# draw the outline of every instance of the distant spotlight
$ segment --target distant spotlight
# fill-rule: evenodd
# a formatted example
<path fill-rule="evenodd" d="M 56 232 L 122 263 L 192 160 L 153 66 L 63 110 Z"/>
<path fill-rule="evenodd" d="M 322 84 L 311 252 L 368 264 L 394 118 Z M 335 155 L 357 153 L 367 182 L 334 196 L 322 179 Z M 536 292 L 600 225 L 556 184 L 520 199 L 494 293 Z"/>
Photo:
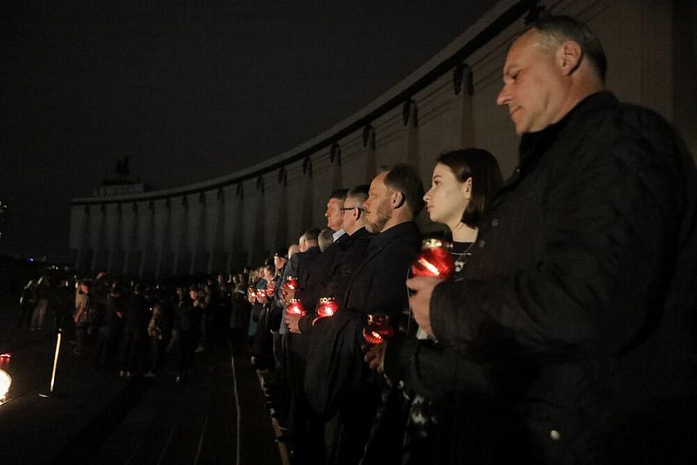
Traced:
<path fill-rule="evenodd" d="M 8 392 L 12 382 L 11 376 L 5 371 L 0 369 L 0 404 L 4 403 L 6 399 L 7 392 Z"/>

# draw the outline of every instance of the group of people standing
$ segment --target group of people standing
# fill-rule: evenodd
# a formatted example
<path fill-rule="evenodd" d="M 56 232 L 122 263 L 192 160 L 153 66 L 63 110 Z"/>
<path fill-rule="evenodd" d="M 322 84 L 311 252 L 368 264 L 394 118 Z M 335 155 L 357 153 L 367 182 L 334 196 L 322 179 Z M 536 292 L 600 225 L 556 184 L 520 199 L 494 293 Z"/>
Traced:
<path fill-rule="evenodd" d="M 308 229 L 291 248 L 278 251 L 263 267 L 230 283 L 178 289 L 176 299 L 113 283 L 104 297 L 105 313 L 97 331 L 96 364 L 109 365 L 117 333 L 121 334 L 121 372 L 127 375 L 139 369 L 134 349 L 147 333 L 152 345 L 146 371 L 156 373 L 172 337 L 178 343 L 178 380 L 186 375 L 196 350 L 203 350 L 218 327 L 249 337 L 254 365 L 265 374 L 267 402 L 287 433 L 277 439 L 288 443 L 297 464 L 535 463 L 544 464 L 692 463 L 697 446 L 697 174 L 694 161 L 671 126 L 650 110 L 619 102 L 605 87 L 606 59 L 598 39 L 585 25 L 569 17 L 546 16 L 527 29 L 509 48 L 497 103 L 507 108 L 520 140 L 519 165 L 504 183 L 493 154 L 476 148 L 445 152 L 437 159 L 427 191 L 414 167 L 399 163 L 381 170 L 369 184 L 333 192 L 326 206 L 327 231 Z M 411 275 L 412 264 L 419 255 L 423 238 L 415 220 L 425 206 L 431 221 L 443 224 L 455 275 L 448 279 Z M 80 353 L 91 323 L 89 312 L 95 293 L 93 283 L 82 282 L 75 303 L 76 353 Z M 32 327 L 43 325 L 41 295 L 38 291 Z"/>
<path fill-rule="evenodd" d="M 697 397 L 697 176 L 693 159 L 671 126 L 652 111 L 619 102 L 605 87 L 606 59 L 598 39 L 585 25 L 569 17 L 546 16 L 529 28 L 509 48 L 498 105 L 507 107 L 520 139 L 520 164 L 504 183 L 493 155 L 481 149 L 447 151 L 438 158 L 427 193 L 415 169 L 402 163 L 383 169 L 368 185 L 332 193 L 325 216 L 334 241 L 320 252 L 316 228 L 304 232 L 296 249 L 277 253 L 276 262 L 263 269 L 264 283 L 248 291 L 248 300 L 265 319 L 253 345 L 261 367 L 271 372 L 266 394 L 278 417 L 287 420 L 287 440 L 297 463 L 347 464 L 394 463 L 689 463 L 695 455 Z M 425 205 L 431 220 L 446 225 L 455 277 L 448 279 L 409 275 L 423 237 L 414 220 Z M 379 321 L 383 339 L 366 337 Z"/>
<path fill-rule="evenodd" d="M 238 275 L 229 281 L 222 276 L 186 285 L 137 284 L 111 278 L 104 272 L 92 277 L 78 280 L 60 279 L 57 286 L 51 286 L 51 277 L 45 276 L 26 285 L 20 299 L 21 312 L 18 324 L 34 333 L 42 330 L 43 321 L 49 318 L 55 331 L 62 330 L 69 341 L 72 354 L 76 356 L 87 355 L 95 369 L 113 371 L 124 377 L 138 376 L 153 377 L 163 372 L 166 362 L 171 359 L 177 382 L 184 380 L 190 373 L 195 353 L 204 351 L 212 345 L 225 341 L 231 328 L 247 324 L 235 320 L 249 318 L 249 313 L 244 296 L 244 288 L 236 285 Z M 39 321 L 37 325 L 26 326 L 28 321 Z M 232 310 L 240 317 L 231 318 Z M 29 318 L 38 314 L 41 319 Z M 243 306 L 237 305 L 241 299 Z"/>

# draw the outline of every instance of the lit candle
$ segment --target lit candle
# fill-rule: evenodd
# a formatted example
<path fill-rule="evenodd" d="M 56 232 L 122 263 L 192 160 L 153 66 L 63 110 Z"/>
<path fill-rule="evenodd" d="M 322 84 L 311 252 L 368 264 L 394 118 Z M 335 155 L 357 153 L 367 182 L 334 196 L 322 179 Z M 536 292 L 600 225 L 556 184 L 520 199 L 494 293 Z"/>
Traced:
<path fill-rule="evenodd" d="M 436 239 L 427 239 L 422 242 L 422 247 L 421 251 L 412 264 L 411 270 L 413 276 L 420 276 L 433 277 L 444 280 L 450 278 L 454 273 L 455 266 L 450 251 L 450 245 L 443 241 Z"/>
<path fill-rule="evenodd" d="M 318 318 L 332 317 L 338 310 L 338 305 L 333 297 L 322 297 L 319 301 L 317 312 Z"/>
<path fill-rule="evenodd" d="M 363 335 L 364 339 L 369 345 L 374 346 L 379 344 L 394 335 L 394 330 L 389 322 L 389 316 L 380 314 L 369 314 L 367 326 L 363 329 Z"/>
<path fill-rule="evenodd" d="M 296 277 L 294 276 L 288 276 L 285 281 L 284 286 L 286 289 L 290 290 L 294 290 L 298 288 L 298 281 Z"/>
<path fill-rule="evenodd" d="M 291 299 L 286 309 L 287 314 L 304 316 L 306 312 L 305 313 L 304 307 L 300 299 Z"/>

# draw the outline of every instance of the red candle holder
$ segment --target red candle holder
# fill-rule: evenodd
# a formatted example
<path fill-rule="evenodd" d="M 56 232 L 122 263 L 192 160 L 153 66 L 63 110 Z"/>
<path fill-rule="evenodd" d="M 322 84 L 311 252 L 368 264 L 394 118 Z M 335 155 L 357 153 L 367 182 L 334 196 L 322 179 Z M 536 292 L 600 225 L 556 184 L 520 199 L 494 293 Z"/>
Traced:
<path fill-rule="evenodd" d="M 420 276 L 433 277 L 444 280 L 453 276 L 455 269 L 455 265 L 450 252 L 451 245 L 444 241 L 437 239 L 427 239 L 422 242 L 422 249 L 412 264 L 411 270 L 413 276 Z"/>
<path fill-rule="evenodd" d="M 319 299 L 317 310 L 317 319 L 322 318 L 332 317 L 338 310 L 338 305 L 333 297 L 323 297 Z"/>
<path fill-rule="evenodd" d="M 300 299 L 291 299 L 286 309 L 287 314 L 294 315 L 304 316 L 306 313 L 303 305 Z"/>
<path fill-rule="evenodd" d="M 293 276 L 288 276 L 285 281 L 284 284 L 285 289 L 290 290 L 296 290 L 298 287 L 298 282 L 297 277 Z"/>
<path fill-rule="evenodd" d="M 265 291 L 267 297 L 271 297 L 274 295 L 275 291 L 275 282 L 270 280 Z"/>
<path fill-rule="evenodd" d="M 380 314 L 369 314 L 367 326 L 363 330 L 363 335 L 365 342 L 371 346 L 374 346 L 380 344 L 394 335 L 394 330 L 389 321 L 389 316 Z"/>

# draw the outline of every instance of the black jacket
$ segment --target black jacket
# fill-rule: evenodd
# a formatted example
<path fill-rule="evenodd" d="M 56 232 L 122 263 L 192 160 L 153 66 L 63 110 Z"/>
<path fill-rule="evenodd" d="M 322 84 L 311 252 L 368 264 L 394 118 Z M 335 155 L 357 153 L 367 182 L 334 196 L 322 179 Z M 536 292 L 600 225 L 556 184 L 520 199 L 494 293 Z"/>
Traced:
<path fill-rule="evenodd" d="M 463 364 L 457 368 L 463 372 L 490 363 L 495 384 L 487 392 L 497 401 L 491 410 L 485 457 L 501 454 L 529 463 L 671 463 L 672 454 L 690 456 L 686 449 L 694 443 L 696 404 L 695 319 L 697 279 L 697 178 L 693 161 L 674 131 L 662 118 L 648 110 L 618 102 L 611 94 L 602 92 L 585 99 L 561 121 L 540 132 L 523 136 L 519 168 L 490 206 L 481 227 L 478 244 L 462 276 L 436 287 L 431 302 L 431 323 L 441 345 L 464 355 L 471 366 Z"/>
<path fill-rule="evenodd" d="M 313 263 L 322 255 L 318 247 L 312 247 L 304 252 L 294 254 L 289 261 L 289 275 L 297 277 L 300 289 L 296 292 L 295 297 L 301 299 L 307 311 L 310 304 L 308 298 L 303 299 L 303 294 L 304 288 L 308 286 L 309 277 Z M 290 340 L 289 344 L 291 351 L 304 358 L 307 352 L 308 343 L 307 338 L 300 334 L 289 334 Z M 296 273 L 294 276 L 292 273 Z"/>
<path fill-rule="evenodd" d="M 317 321 L 318 328 L 313 334 L 313 346 L 319 349 L 312 351 L 308 361 L 305 382 L 307 397 L 315 413 L 329 418 L 343 402 L 356 393 L 366 390 L 372 374 L 363 360 L 362 346 L 363 342 L 362 331 L 369 313 L 383 313 L 391 316 L 395 325 L 402 310 L 407 304 L 407 291 L 405 283 L 409 268 L 420 247 L 421 235 L 414 221 L 397 225 L 374 237 L 368 247 L 364 259 L 351 276 L 344 301 L 339 303 L 339 309 L 335 316 Z M 315 337 L 318 332 L 321 338 Z"/>

